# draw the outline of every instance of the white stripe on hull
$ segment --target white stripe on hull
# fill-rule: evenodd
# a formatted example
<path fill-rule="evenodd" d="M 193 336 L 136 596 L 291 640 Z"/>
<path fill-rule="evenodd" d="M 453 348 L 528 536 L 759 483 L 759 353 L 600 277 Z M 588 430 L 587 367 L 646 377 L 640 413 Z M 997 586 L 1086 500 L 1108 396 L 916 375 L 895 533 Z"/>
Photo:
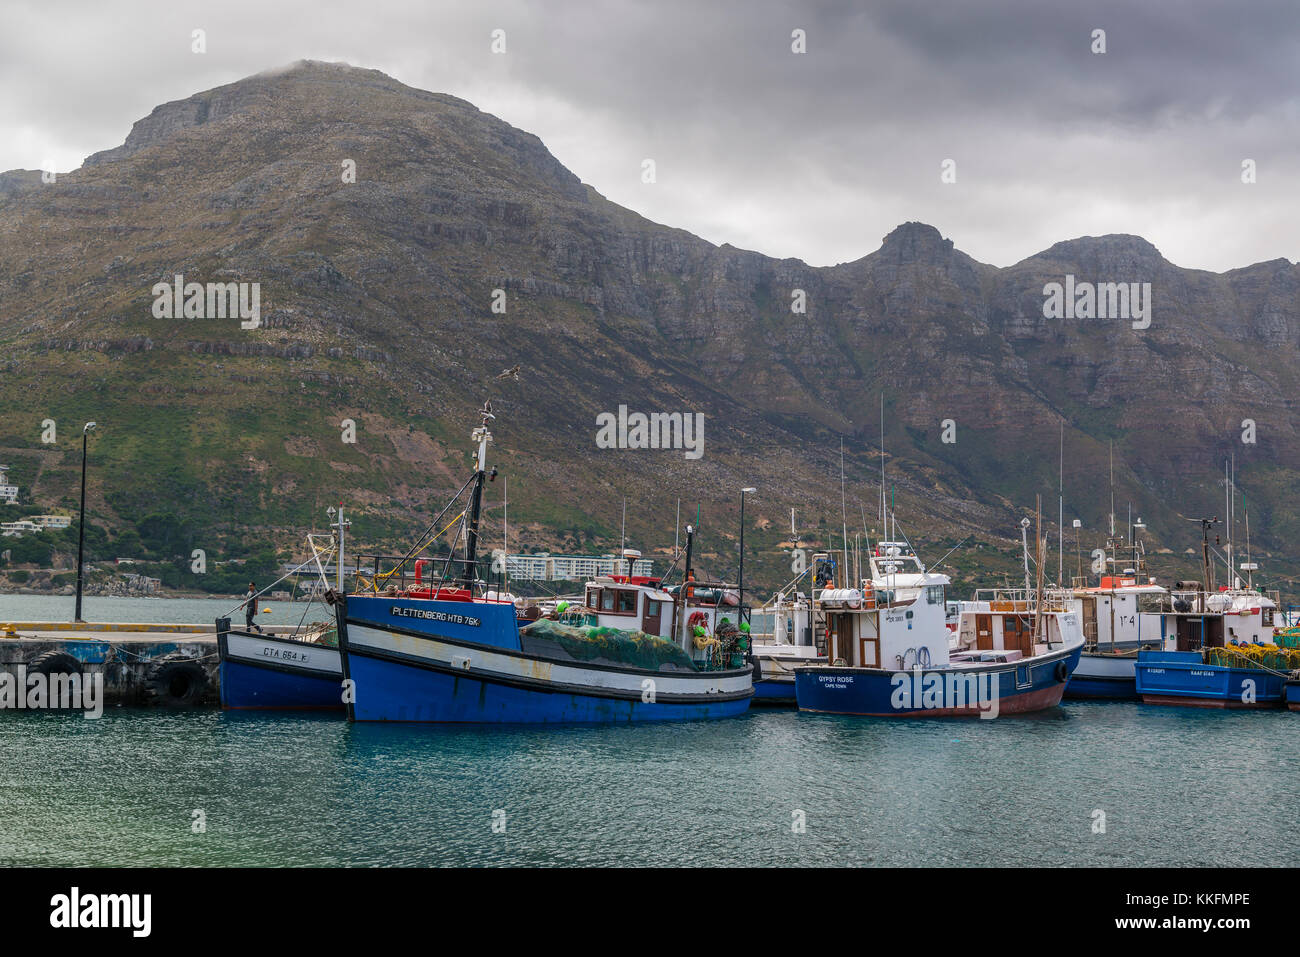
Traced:
<path fill-rule="evenodd" d="M 1136 655 L 1121 657 L 1083 653 L 1073 675 L 1082 678 L 1120 678 L 1132 680 L 1135 676 Z"/>
<path fill-rule="evenodd" d="M 465 671 L 472 676 L 477 671 L 513 678 L 642 694 L 644 678 L 653 679 L 656 694 L 704 697 L 708 695 L 742 693 L 752 689 L 752 672 L 699 679 L 676 677 L 668 672 L 645 672 L 635 673 L 582 667 L 580 663 L 569 664 L 534 659 L 446 642 L 432 637 L 416 637 L 353 623 L 347 623 L 347 641 L 349 649 L 363 652 L 367 649 L 398 654 Z"/>
<path fill-rule="evenodd" d="M 225 660 L 256 665 L 270 665 L 295 670 L 326 672 L 342 677 L 342 670 L 339 649 L 303 642 L 274 641 L 229 632 L 226 636 L 226 651 Z"/>

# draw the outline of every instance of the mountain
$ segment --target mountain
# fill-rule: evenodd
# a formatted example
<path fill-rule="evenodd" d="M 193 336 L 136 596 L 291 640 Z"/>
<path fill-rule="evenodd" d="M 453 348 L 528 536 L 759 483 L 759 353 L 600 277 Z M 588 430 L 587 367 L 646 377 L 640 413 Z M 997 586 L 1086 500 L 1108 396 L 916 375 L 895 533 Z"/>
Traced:
<path fill-rule="evenodd" d="M 1041 493 L 1045 518 L 1055 519 L 1058 460 L 1064 441 L 1066 516 L 1083 518 L 1083 551 L 1102 542 L 1113 443 L 1117 510 L 1143 516 L 1149 550 L 1167 549 L 1168 572 L 1188 570 L 1199 529 L 1185 520 L 1224 513 L 1223 462 L 1233 454 L 1255 548 L 1274 574 L 1300 568 L 1294 495 L 1300 459 L 1300 268 L 1283 258 L 1220 274 L 1176 267 L 1140 236 L 1074 238 L 1005 269 L 974 261 L 926 223 L 901 224 L 864 258 L 824 269 L 711 242 L 621 209 L 562 167 L 539 140 L 453 97 L 412 89 L 377 71 L 306 61 L 157 107 L 123 142 L 49 184 L 35 171 L 0 173 L 0 338 L 6 401 L 0 409 L 0 451 L 24 497 L 50 507 L 75 503 L 81 423 L 93 418 L 91 510 L 113 544 L 157 555 L 204 550 L 235 559 L 256 545 L 294 542 L 339 500 L 355 509 L 357 542 L 388 550 L 413 537 L 466 475 L 474 409 L 493 400 L 496 462 L 509 481 L 511 548 L 604 552 L 619 545 L 625 497 L 629 542 L 649 552 L 672 545 L 675 509 L 702 513 L 704 563 L 734 571 L 739 488 L 758 487 L 747 506 L 746 573 L 773 587 L 787 576 L 790 508 L 805 542 L 830 543 L 875 527 L 880 465 L 880 396 L 885 395 L 886 474 L 903 528 L 930 559 L 971 534 L 956 563 L 968 581 L 978 551 L 1011 570 L 1019 521 Z M 597 448 L 597 416 L 628 411 L 703 413 L 705 453 Z M 1045 285 L 1075 281 L 1151 283 L 1150 328 L 1117 320 L 1044 318 Z M 226 318 L 156 318 L 156 284 L 259 283 L 261 327 Z M 501 539 L 501 488 L 489 490 L 489 540 Z M 840 440 L 844 440 L 846 507 L 840 510 Z M 57 442 L 41 442 L 44 420 L 56 421 Z M 943 442 L 944 419 L 954 421 L 956 443 Z M 355 422 L 356 442 L 344 442 L 344 419 Z M 1258 441 L 1242 442 L 1250 419 Z"/>

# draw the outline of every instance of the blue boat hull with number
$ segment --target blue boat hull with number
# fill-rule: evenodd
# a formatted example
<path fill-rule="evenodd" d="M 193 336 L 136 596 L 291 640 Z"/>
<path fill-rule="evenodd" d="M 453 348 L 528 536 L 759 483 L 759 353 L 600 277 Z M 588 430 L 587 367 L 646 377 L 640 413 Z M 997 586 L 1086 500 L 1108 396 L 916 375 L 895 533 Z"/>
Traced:
<path fill-rule="evenodd" d="M 747 710 L 754 692 L 750 667 L 717 671 L 651 670 L 594 658 L 579 660 L 542 640 L 532 641 L 520 635 L 512 603 L 484 601 L 467 602 L 355 595 L 337 600 L 336 610 L 345 679 L 352 683 L 349 718 L 359 721 L 499 723 L 601 723 L 728 718 Z"/>
<path fill-rule="evenodd" d="M 229 709 L 305 710 L 344 710 L 342 687 L 343 674 L 338 649 L 275 636 L 222 629 L 218 622 L 219 682 L 221 706 Z"/>
<path fill-rule="evenodd" d="M 1136 688 L 1145 703 L 1228 708 L 1276 708 L 1284 705 L 1286 694 L 1286 676 L 1258 668 L 1232 667 L 1205 663 L 1200 651 L 1145 651 L 1138 654 L 1136 666 Z"/>

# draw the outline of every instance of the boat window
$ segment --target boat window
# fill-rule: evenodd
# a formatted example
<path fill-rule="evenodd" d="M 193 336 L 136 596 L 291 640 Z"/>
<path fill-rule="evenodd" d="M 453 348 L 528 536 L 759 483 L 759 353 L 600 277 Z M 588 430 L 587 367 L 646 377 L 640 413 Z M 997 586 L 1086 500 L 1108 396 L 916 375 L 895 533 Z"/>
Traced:
<path fill-rule="evenodd" d="M 586 606 L 589 608 L 597 608 L 600 600 L 601 589 L 588 589 L 586 601 Z"/>
<path fill-rule="evenodd" d="M 1019 630 L 1018 619 L 1014 616 L 1005 616 L 1003 626 L 1004 632 L 1015 632 Z"/>
<path fill-rule="evenodd" d="M 1272 626 L 1274 622 L 1274 610 L 1270 608 L 1264 608 L 1261 613 L 1262 615 L 1262 624 L 1265 626 Z"/>
<path fill-rule="evenodd" d="M 611 590 L 603 590 L 601 596 L 601 601 L 600 608 L 604 611 L 614 611 L 614 592 Z"/>
<path fill-rule="evenodd" d="M 647 617 L 658 617 L 660 614 L 660 602 L 656 601 L 648 601 L 647 606 Z"/>
<path fill-rule="evenodd" d="M 621 590 L 618 593 L 618 613 L 635 614 L 637 605 L 637 592 Z"/>
<path fill-rule="evenodd" d="M 940 585 L 932 585 L 926 587 L 926 599 L 928 604 L 944 604 L 944 586 Z"/>

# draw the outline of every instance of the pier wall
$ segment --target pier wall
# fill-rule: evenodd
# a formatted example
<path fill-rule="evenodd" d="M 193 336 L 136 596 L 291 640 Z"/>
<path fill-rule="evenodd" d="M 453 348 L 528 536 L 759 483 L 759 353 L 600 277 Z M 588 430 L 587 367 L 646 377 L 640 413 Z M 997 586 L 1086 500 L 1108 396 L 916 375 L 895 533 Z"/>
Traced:
<path fill-rule="evenodd" d="M 81 624 L 17 622 L 0 624 L 0 673 L 12 674 L 15 679 L 42 670 L 63 674 L 73 670 L 86 677 L 102 673 L 104 706 L 202 708 L 219 706 L 219 661 L 214 625 L 104 624 Z M 288 632 L 293 629 L 266 628 L 269 633 Z"/>

